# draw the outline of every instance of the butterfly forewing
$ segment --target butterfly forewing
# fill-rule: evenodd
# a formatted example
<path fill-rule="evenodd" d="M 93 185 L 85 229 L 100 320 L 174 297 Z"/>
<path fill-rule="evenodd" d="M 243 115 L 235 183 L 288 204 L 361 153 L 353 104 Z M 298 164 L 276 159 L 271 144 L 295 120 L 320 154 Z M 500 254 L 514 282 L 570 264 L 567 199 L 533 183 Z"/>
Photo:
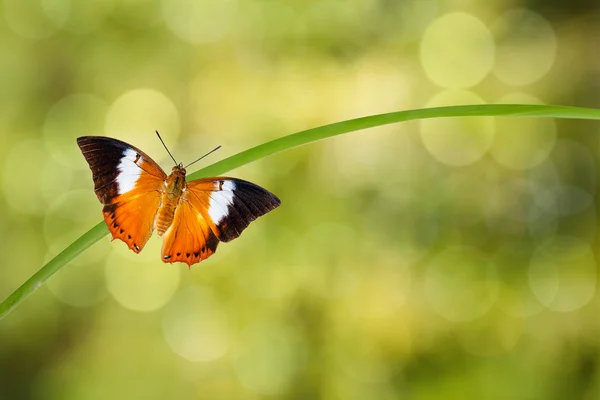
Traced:
<path fill-rule="evenodd" d="M 238 237 L 241 233 L 252 221 L 279 206 L 281 201 L 273 194 L 259 186 L 243 180 L 225 177 L 199 179 L 188 183 L 188 190 L 185 198 L 197 209 L 201 210 L 203 217 L 209 221 L 209 226 L 221 241 L 227 242 Z"/>
<path fill-rule="evenodd" d="M 163 170 L 148 156 L 140 150 L 122 141 L 106 137 L 79 137 L 77 142 L 93 174 L 93 179 L 96 193 L 101 203 L 106 204 L 112 203 L 115 197 L 124 194 L 141 187 L 160 187 L 167 177 Z"/>
<path fill-rule="evenodd" d="M 92 171 L 96 195 L 101 203 L 105 205 L 103 209 L 104 218 L 113 237 L 122 240 L 136 253 L 142 249 L 152 233 L 155 218 L 160 202 L 160 190 L 167 176 L 161 168 L 148 156 L 140 150 L 128 144 L 115 139 L 103 137 L 79 137 L 77 142 Z"/>

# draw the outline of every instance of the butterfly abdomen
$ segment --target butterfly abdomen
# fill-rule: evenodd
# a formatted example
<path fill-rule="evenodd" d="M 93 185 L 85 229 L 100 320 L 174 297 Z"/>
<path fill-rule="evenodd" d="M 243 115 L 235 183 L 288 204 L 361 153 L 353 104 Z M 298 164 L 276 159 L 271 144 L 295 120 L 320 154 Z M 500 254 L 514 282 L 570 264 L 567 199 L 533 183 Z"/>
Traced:
<path fill-rule="evenodd" d="M 174 167 L 172 173 L 166 178 L 161 200 L 161 205 L 158 210 L 155 222 L 155 226 L 158 236 L 162 236 L 167 230 L 173 222 L 176 208 L 179 202 L 184 189 L 186 188 L 185 175 L 185 169 L 178 167 Z"/>
<path fill-rule="evenodd" d="M 162 236 L 167 230 L 171 225 L 173 221 L 176 207 L 163 205 L 159 209 L 155 222 L 155 226 L 158 236 Z"/>

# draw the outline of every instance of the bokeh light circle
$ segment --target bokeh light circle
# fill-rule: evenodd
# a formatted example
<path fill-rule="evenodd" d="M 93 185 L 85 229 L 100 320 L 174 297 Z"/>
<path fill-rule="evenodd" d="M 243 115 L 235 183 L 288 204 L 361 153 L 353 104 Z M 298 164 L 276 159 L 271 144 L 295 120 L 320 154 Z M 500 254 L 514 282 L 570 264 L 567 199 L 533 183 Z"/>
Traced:
<path fill-rule="evenodd" d="M 426 74 L 431 81 L 444 88 L 459 89 L 472 87 L 481 81 L 490 71 L 494 62 L 494 42 L 491 34 L 487 27 L 478 19 L 472 15 L 460 12 L 443 15 L 430 24 L 423 36 L 420 49 L 421 62 Z"/>
<path fill-rule="evenodd" d="M 107 288 L 116 301 L 126 308 L 135 311 L 152 311 L 162 308 L 171 298 L 176 291 L 180 280 L 180 270 L 179 265 L 168 264 L 160 262 L 160 244 L 158 239 L 148 241 L 141 254 L 136 254 L 127 248 L 126 244 L 117 239 L 111 243 L 111 251 L 106 262 L 105 273 Z"/>
<path fill-rule="evenodd" d="M 400 126 L 392 126 L 388 129 L 382 130 L 378 128 L 376 132 L 367 130 L 350 135 L 340 135 L 339 140 L 327 141 L 323 143 L 323 151 L 318 163 L 314 163 L 315 176 L 323 181 L 323 187 L 337 197 L 342 197 L 352 193 L 369 182 L 387 165 L 394 165 L 395 174 L 386 177 L 391 184 L 404 183 L 399 181 L 408 176 L 412 170 L 416 170 L 420 165 L 421 157 L 413 157 L 419 151 L 423 152 L 419 142 Z M 335 171 L 335 179 L 331 179 L 330 171 Z"/>
<path fill-rule="evenodd" d="M 525 85 L 533 83 L 546 75 L 554 63 L 557 47 L 556 35 L 550 23 L 538 13 L 525 9 L 514 9 L 505 12 L 492 24 L 491 28 L 497 47 L 495 64 L 493 70 L 494 75 L 505 83 L 513 85 Z"/>
<path fill-rule="evenodd" d="M 181 39 L 192 44 L 198 44 L 211 43 L 220 39 L 227 34 L 236 22 L 237 4 L 237 0 L 209 0 L 205 1 L 183 0 L 161 0 L 164 18 L 168 28 L 177 36 Z"/>
<path fill-rule="evenodd" d="M 420 131 L 423 144 L 428 151 L 437 161 L 450 166 L 462 166 L 474 163 L 483 157 L 493 143 L 495 128 L 495 122 L 493 117 L 467 117 L 462 118 L 442 119 L 429 119 L 420 121 Z M 474 93 L 466 91 L 445 91 L 436 95 L 428 102 L 427 107 L 433 107 L 466 104 L 484 104 L 483 100 Z"/>
<path fill-rule="evenodd" d="M 110 105 L 105 119 L 105 131 L 109 136 L 116 137 L 126 142 L 137 146 L 156 161 L 169 158 L 154 132 L 158 130 L 170 148 L 172 152 L 180 132 L 180 124 L 179 115 L 175 105 L 167 96 L 160 92 L 152 89 L 135 89 L 123 94 Z"/>
<path fill-rule="evenodd" d="M 486 357 L 496 357 L 505 353 L 513 349 L 523 335 L 524 325 L 523 319 L 508 315 L 495 308 L 481 318 L 460 324 L 454 327 L 454 333 L 462 347 L 469 353 L 477 356 Z"/>
<path fill-rule="evenodd" d="M 96 96 L 88 94 L 73 94 L 64 97 L 54 104 L 47 114 L 43 125 L 43 138 L 52 158 L 57 162 L 71 169 L 88 169 L 87 163 L 82 162 L 81 152 L 76 144 L 76 138 L 82 136 L 104 134 L 104 121 L 108 105 L 101 99 Z"/>
<path fill-rule="evenodd" d="M 566 312 L 573 311 L 587 304 L 595 296 L 597 279 L 596 264 L 594 254 L 588 243 L 578 238 L 567 236 L 557 236 L 550 239 L 538 247 L 531 260 L 529 268 L 529 281 L 531 289 L 539 301 L 544 305 L 554 311 Z"/>
<path fill-rule="evenodd" d="M 365 382 L 359 381 L 340 372 L 328 374 L 328 384 L 325 386 L 326 394 L 323 398 L 329 399 L 358 400 L 370 399 L 387 400 L 397 400 L 399 395 L 395 385 L 391 380 L 374 382 Z"/>
<path fill-rule="evenodd" d="M 496 161 L 506 167 L 518 170 L 522 170 L 530 168 L 541 163 L 548 157 L 556 142 L 556 122 L 548 118 L 496 118 L 496 132 L 490 152 Z M 498 100 L 498 104 L 543 104 L 540 100 L 528 94 L 515 93 L 503 97 Z"/>
<path fill-rule="evenodd" d="M 84 232 L 97 223 L 99 219 L 102 215 L 100 211 L 101 207 L 94 193 L 90 190 L 78 189 L 79 190 L 66 191 L 58 196 L 54 200 L 47 209 L 44 219 L 43 231 L 47 244 L 57 246 L 50 249 L 58 252 L 75 240 Z"/>
<path fill-rule="evenodd" d="M 284 299 L 296 290 L 300 281 L 294 276 L 299 272 L 297 267 L 288 263 L 293 263 L 294 258 L 285 248 L 288 243 L 298 243 L 297 235 L 293 232 L 284 228 L 275 226 L 271 228 L 266 233 L 263 225 L 253 226 L 253 235 L 237 243 L 235 250 L 226 255 L 228 264 L 235 265 L 242 263 L 247 263 L 255 267 L 245 270 L 243 274 L 234 273 L 234 278 L 240 289 L 249 295 L 257 298 L 270 299 Z M 219 252 L 223 250 L 230 246 L 219 246 Z"/>
<path fill-rule="evenodd" d="M 543 309 L 543 305 L 538 300 L 531 290 L 529 283 L 529 277 L 528 268 L 530 261 L 535 249 L 535 244 L 524 241 L 503 244 L 494 255 L 500 284 L 499 290 L 498 307 L 504 312 L 512 316 L 520 318 L 529 317 L 537 313 Z"/>
<path fill-rule="evenodd" d="M 39 235 L 39 227 L 29 222 L 30 218 L 20 218 L 17 223 L 10 224 L 6 224 L 0 213 L 0 228 L 3 234 L 0 244 L 0 250 L 3 255 L 3 264 L 7 267 L 3 270 L 11 273 L 4 273 L 0 282 L 0 289 L 7 295 L 20 285 L 33 274 L 36 273 L 44 261 L 44 253 L 47 249 Z M 0 335 L 3 333 L 0 328 Z"/>
<path fill-rule="evenodd" d="M 224 355 L 228 348 L 228 325 L 224 310 L 218 302 L 210 288 L 202 286 L 190 286 L 177 293 L 165 308 L 163 320 L 163 331 L 165 339 L 173 351 L 185 359 L 196 362 L 205 362 L 217 359 Z"/>
<path fill-rule="evenodd" d="M 26 214 L 41 215 L 46 213 L 48 205 L 54 201 L 56 197 L 69 190 L 72 182 L 72 173 L 69 169 L 63 168 L 50 158 L 42 141 L 35 139 L 27 139 L 17 142 L 10 148 L 5 158 L 2 179 L 4 198 L 11 207 Z"/>
<path fill-rule="evenodd" d="M 372 384 L 392 381 L 394 376 L 393 368 L 388 361 L 391 353 L 398 364 L 408 357 L 412 349 L 412 340 L 415 327 L 411 311 L 407 308 L 388 315 L 374 313 L 369 315 L 366 305 L 356 307 L 361 300 L 368 297 L 369 293 L 361 292 L 360 296 L 347 296 L 333 307 L 328 318 L 327 328 L 324 335 L 329 356 L 333 362 L 331 366 L 353 381 Z"/>
<path fill-rule="evenodd" d="M 358 283 L 358 278 L 356 272 L 356 265 L 360 263 L 357 258 L 359 238 L 358 233 L 353 227 L 343 224 L 325 222 L 320 224 L 313 225 L 297 243 L 295 258 L 300 265 L 304 265 L 305 275 L 300 279 L 305 279 L 304 284 L 313 292 L 326 297 L 336 297 L 354 292 Z M 311 274 L 315 269 L 320 272 Z"/>
<path fill-rule="evenodd" d="M 358 334 L 352 331 L 361 329 L 353 326 L 347 337 L 336 337 L 335 342 L 330 345 L 335 360 L 338 368 L 345 374 L 353 380 L 371 383 L 380 382 L 384 382 L 390 379 L 391 372 L 388 365 L 385 361 L 385 350 L 381 345 L 364 334 L 364 331 Z M 398 332 L 398 335 L 403 335 L 403 332 Z"/>
<path fill-rule="evenodd" d="M 425 293 L 433 309 L 440 315 L 450 321 L 457 322 L 471 320 L 485 315 L 493 305 L 496 300 L 498 290 L 494 265 L 484 254 L 473 248 L 462 246 L 447 248 L 435 256 L 428 265 L 425 280 Z"/>
<path fill-rule="evenodd" d="M 75 34 L 87 34 L 97 29 L 105 20 L 112 11 L 116 0 L 68 0 L 68 18 L 63 28 L 68 31 Z M 52 13 L 48 12 L 49 17 L 56 22 L 56 11 Z M 55 0 L 42 0 L 46 3 L 51 3 Z"/>
<path fill-rule="evenodd" d="M 557 142 L 551 156 L 561 180 L 565 184 L 576 186 L 591 194 L 596 194 L 598 183 L 598 178 L 597 159 L 592 151 L 593 147 L 582 141 L 570 139 L 560 139 Z"/>
<path fill-rule="evenodd" d="M 411 285 L 411 267 L 404 260 L 394 259 L 391 254 L 386 257 L 383 255 L 377 258 L 375 263 L 366 269 L 361 271 L 363 276 L 358 285 L 357 290 L 362 296 L 350 295 L 348 301 L 356 303 L 352 307 L 356 313 L 361 314 L 365 317 L 373 317 L 380 318 L 391 317 L 397 313 L 405 304 L 409 300 Z"/>
<path fill-rule="evenodd" d="M 531 186 L 535 193 L 535 204 L 538 209 L 546 213 L 562 218 L 581 214 L 582 212 L 592 210 L 594 203 L 593 196 L 596 191 L 597 181 L 596 162 L 589 148 L 573 140 L 560 139 L 556 143 L 550 157 L 538 166 L 531 170 L 530 176 L 538 175 L 538 182 L 531 182 Z"/>
<path fill-rule="evenodd" d="M 239 339 L 235 351 L 235 357 L 233 363 L 234 371 L 241 384 L 254 393 L 264 395 L 275 395 L 283 393 L 290 387 L 297 369 L 300 356 L 291 332 L 287 328 L 274 321 L 259 321 L 246 328 Z"/>
<path fill-rule="evenodd" d="M 587 209 L 592 206 L 594 201 L 592 195 L 577 186 L 561 184 L 556 186 L 542 189 L 536 194 L 535 200 L 538 207 L 548 213 L 558 216 L 565 216 L 577 214 Z"/>
<path fill-rule="evenodd" d="M 49 37 L 54 34 L 57 28 L 65 24 L 68 18 L 69 12 L 69 0 L 59 0 L 55 1 L 45 0 L 35 2 L 18 0 L 3 0 L 2 5 L 2 12 L 6 21 L 11 30 L 21 36 L 28 39 L 44 39 Z"/>
<path fill-rule="evenodd" d="M 104 260 L 110 251 L 109 242 L 105 240 L 101 240 L 88 249 L 81 255 L 62 268 L 59 274 L 55 274 L 46 284 L 51 293 L 64 303 L 74 307 L 88 307 L 97 304 L 103 300 L 108 296 L 104 280 Z M 47 256 L 48 261 L 58 253 L 54 251 Z M 50 247 L 59 247 L 55 245 Z"/>
<path fill-rule="evenodd" d="M 444 210 L 445 219 L 446 223 L 450 223 L 457 227 L 461 227 L 474 226 L 482 220 L 489 209 L 489 204 L 479 196 L 473 196 L 474 193 L 486 194 L 492 192 L 495 188 L 495 182 L 491 179 L 482 178 L 481 174 L 469 173 L 461 173 L 457 171 L 457 173 L 450 175 L 439 184 L 440 194 L 440 208 Z M 480 239 L 486 237 L 485 232 L 480 232 Z"/>
<path fill-rule="evenodd" d="M 508 235 L 508 237 L 523 239 L 524 235 L 535 241 L 542 241 L 555 235 L 558 228 L 559 219 L 556 215 L 541 208 L 537 203 L 537 198 L 545 189 L 544 184 L 551 181 L 552 168 L 533 167 L 527 179 L 522 178 L 510 179 L 501 179 L 493 182 L 486 192 L 485 200 L 481 202 L 484 207 L 484 212 L 488 231 L 491 235 L 498 236 Z M 553 165 L 544 163 L 546 167 Z"/>
<path fill-rule="evenodd" d="M 73 0 L 40 0 L 40 4 L 45 16 L 55 27 L 59 29 L 64 27 L 72 16 L 72 6 Z"/>

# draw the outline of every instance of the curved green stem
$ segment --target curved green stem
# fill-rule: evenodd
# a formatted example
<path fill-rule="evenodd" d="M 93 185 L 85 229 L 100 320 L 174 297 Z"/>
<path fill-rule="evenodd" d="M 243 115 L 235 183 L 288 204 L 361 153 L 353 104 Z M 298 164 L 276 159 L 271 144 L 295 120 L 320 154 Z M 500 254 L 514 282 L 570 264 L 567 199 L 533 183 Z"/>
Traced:
<path fill-rule="evenodd" d="M 220 161 L 189 175 L 189 179 L 195 179 L 208 176 L 215 176 L 273 154 L 319 140 L 358 130 L 400 122 L 412 120 L 447 117 L 489 116 L 539 117 L 600 120 L 600 110 L 563 106 L 541 105 L 466 105 L 410 110 L 369 116 L 335 123 L 307 130 L 279 138 L 249 149 Z M 50 277 L 78 255 L 109 233 L 104 222 L 100 222 L 83 235 L 55 257 L 18 288 L 0 304 L 0 320 L 4 317 L 29 295 L 44 283 Z"/>

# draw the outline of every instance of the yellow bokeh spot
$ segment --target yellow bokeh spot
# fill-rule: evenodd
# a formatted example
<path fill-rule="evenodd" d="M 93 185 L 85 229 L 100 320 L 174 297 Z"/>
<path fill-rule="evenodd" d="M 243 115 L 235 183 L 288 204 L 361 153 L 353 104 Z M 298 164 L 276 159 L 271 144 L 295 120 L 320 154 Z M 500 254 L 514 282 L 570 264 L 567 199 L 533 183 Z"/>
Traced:
<path fill-rule="evenodd" d="M 529 283 L 528 266 L 533 252 L 532 245 L 527 242 L 520 241 L 515 243 L 508 243 L 504 245 L 495 253 L 494 258 L 496 262 L 499 279 L 501 283 L 499 290 L 498 307 L 504 312 L 512 316 L 520 318 L 529 317 L 536 314 L 544 308 L 531 291 Z M 519 196 L 512 191 L 513 197 Z"/>
<path fill-rule="evenodd" d="M 121 240 L 116 240 L 111 243 L 112 250 L 106 262 L 105 272 L 107 288 L 116 301 L 126 308 L 136 311 L 152 311 L 162 308 L 171 298 L 177 289 L 180 279 L 180 264 L 167 264 L 160 261 L 160 240 L 155 238 L 149 241 L 140 254 L 134 254 Z"/>
<path fill-rule="evenodd" d="M 488 357 L 496 357 L 509 351 L 515 347 L 523 334 L 524 324 L 523 319 L 511 316 L 494 309 L 482 318 L 457 325 L 454 329 L 455 336 L 457 337 L 458 341 L 467 352 L 477 356 Z"/>
<path fill-rule="evenodd" d="M 125 93 L 112 103 L 106 116 L 105 129 L 107 135 L 118 138 L 139 148 L 156 161 L 170 158 L 155 134 L 155 130 L 159 131 L 172 152 L 177 156 L 175 149 L 180 131 L 180 123 L 178 111 L 172 101 L 161 92 L 151 89 L 137 89 Z"/>
<path fill-rule="evenodd" d="M 205 1 L 183 0 L 162 0 L 162 8 L 165 22 L 168 28 L 177 36 L 181 39 L 192 44 L 198 44 L 211 43 L 220 39 L 227 34 L 236 22 L 237 4 L 236 0 L 211 0 Z"/>
<path fill-rule="evenodd" d="M 44 39 L 49 37 L 56 32 L 57 26 L 65 23 L 68 16 L 68 1 L 56 1 L 44 0 L 36 2 L 17 0 L 3 0 L 2 5 L 2 12 L 7 24 L 12 31 L 25 38 L 30 39 Z"/>
<path fill-rule="evenodd" d="M 595 257 L 589 244 L 578 238 L 566 236 L 557 236 L 540 245 L 532 258 L 529 269 L 529 282 L 532 290 L 539 301 L 547 307 L 555 311 L 566 312 L 573 311 L 586 305 L 595 295 L 597 278 Z"/>
<path fill-rule="evenodd" d="M 44 220 L 43 231 L 47 244 L 57 246 L 50 249 L 58 252 L 75 240 L 84 232 L 96 224 L 102 215 L 101 211 L 102 207 L 92 190 L 86 190 L 80 189 L 65 192 L 56 197 L 47 209 Z"/>
<path fill-rule="evenodd" d="M 8 204 L 14 209 L 26 214 L 41 215 L 46 214 L 47 206 L 59 195 L 70 188 L 72 175 L 70 170 L 64 169 L 49 157 L 44 145 L 40 140 L 27 139 L 15 143 L 9 150 L 4 161 L 2 174 L 3 194 Z"/>
<path fill-rule="evenodd" d="M 104 260 L 110 249 L 110 243 L 104 239 L 95 244 L 89 249 L 72 261 L 57 274 L 50 279 L 46 284 L 51 293 L 64 303 L 76 307 L 88 307 L 97 304 L 108 296 L 104 282 Z M 53 251 L 47 258 L 48 260 L 57 254 Z M 62 248 L 66 247 L 63 243 Z"/>
<path fill-rule="evenodd" d="M 450 321 L 456 322 L 473 320 L 486 314 L 497 300 L 498 288 L 494 264 L 482 253 L 473 248 L 464 246 L 460 247 L 450 247 L 444 250 L 432 259 L 428 266 L 425 278 L 425 293 L 433 309 L 440 315 Z"/>
<path fill-rule="evenodd" d="M 548 21 L 537 13 L 524 9 L 514 9 L 504 13 L 492 24 L 491 29 L 497 45 L 496 62 L 493 69 L 494 75 L 507 84 L 516 85 L 525 85 L 533 83 L 548 73 L 555 60 L 557 47 L 556 36 L 552 27 Z"/>
<path fill-rule="evenodd" d="M 44 142 L 54 160 L 69 169 L 89 169 L 76 143 L 76 137 L 91 135 L 104 135 L 104 121 L 107 109 L 106 103 L 95 95 L 79 93 L 66 96 L 53 105 L 46 115 L 43 128 Z"/>
<path fill-rule="evenodd" d="M 421 121 L 421 138 L 426 148 L 432 156 L 441 163 L 452 166 L 462 166 L 474 163 L 483 157 L 493 142 L 495 127 L 494 117 L 465 117 L 463 118 L 441 119 L 430 119 Z M 484 104 L 483 100 L 474 93 L 466 91 L 445 91 L 435 96 L 428 102 L 427 107 L 433 107 L 464 104 Z"/>
<path fill-rule="evenodd" d="M 57 11 L 55 6 L 47 13 L 51 19 L 57 23 L 62 22 L 63 29 L 76 34 L 86 34 L 95 30 L 99 27 L 106 18 L 113 10 L 115 0 L 61 0 L 65 5 L 66 12 L 62 12 L 68 17 L 63 23 L 64 16 Z M 46 3 L 50 4 L 55 3 L 55 0 L 42 0 Z M 49 5 L 47 8 L 50 9 Z"/>
<path fill-rule="evenodd" d="M 487 27 L 477 18 L 467 13 L 457 12 L 442 16 L 430 24 L 425 32 L 421 42 L 420 55 L 422 65 L 428 78 L 433 82 L 441 87 L 454 89 L 469 88 L 480 82 L 490 71 L 494 62 L 494 44 L 492 36 Z"/>
<path fill-rule="evenodd" d="M 283 243 L 294 243 L 298 241 L 296 233 L 283 228 L 274 226 L 269 228 L 269 233 L 265 232 L 265 225 L 257 224 L 250 228 L 252 233 L 233 245 L 223 244 L 219 245 L 219 258 L 226 263 L 234 266 L 243 263 L 247 263 L 255 267 L 246 269 L 243 274 L 235 273 L 234 278 L 241 290 L 254 297 L 268 299 L 282 299 L 294 292 L 300 282 L 294 278 L 295 273 L 298 273 L 297 268 L 290 264 L 294 259 L 289 252 L 278 250 Z M 227 255 L 220 253 L 226 248 Z M 223 255 L 230 258 L 221 257 Z"/>
<path fill-rule="evenodd" d="M 496 161 L 507 167 L 518 170 L 528 169 L 539 164 L 545 160 L 552 150 L 556 141 L 556 122 L 548 118 L 496 118 L 496 134 L 490 152 Z M 540 100 L 528 94 L 514 93 L 501 98 L 497 103 L 502 104 L 543 104 Z"/>
<path fill-rule="evenodd" d="M 179 292 L 167 306 L 164 313 L 163 322 L 163 330 L 165 339 L 174 352 L 188 360 L 198 362 L 205 362 L 214 360 L 224 355 L 228 348 L 228 334 L 227 319 L 223 311 L 209 287 L 191 286 Z"/>
<path fill-rule="evenodd" d="M 275 395 L 285 393 L 292 384 L 299 361 L 298 344 L 294 339 L 290 330 L 274 321 L 261 321 L 255 323 L 244 330 L 238 340 L 234 353 L 234 371 L 241 384 L 254 393 L 264 395 Z"/>

